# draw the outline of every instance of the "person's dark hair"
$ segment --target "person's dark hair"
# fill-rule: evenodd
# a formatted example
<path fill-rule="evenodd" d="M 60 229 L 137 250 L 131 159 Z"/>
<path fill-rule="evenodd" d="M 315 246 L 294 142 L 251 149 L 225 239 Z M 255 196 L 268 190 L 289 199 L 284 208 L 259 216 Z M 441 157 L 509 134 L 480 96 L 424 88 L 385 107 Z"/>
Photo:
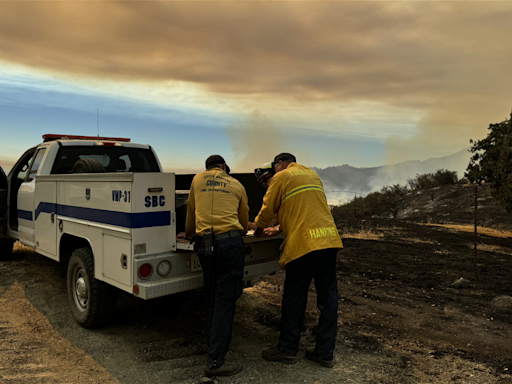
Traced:
<path fill-rule="evenodd" d="M 289 153 L 281 153 L 274 157 L 274 162 L 283 161 L 295 162 L 297 161 L 294 155 L 293 155 Z"/>
<path fill-rule="evenodd" d="M 287 162 L 288 164 L 292 162 L 296 162 L 296 160 L 295 156 L 289 153 L 281 153 L 276 156 L 275 157 L 273 163 L 272 161 L 272 166 L 273 170 L 275 166 L 279 161 Z"/>
<path fill-rule="evenodd" d="M 229 175 L 230 171 L 230 170 L 229 166 L 225 163 L 225 161 L 222 156 L 218 155 L 213 155 L 209 157 L 208 158 L 205 163 L 206 170 L 217 167 L 221 168 L 222 164 L 226 164 L 226 171 Z"/>

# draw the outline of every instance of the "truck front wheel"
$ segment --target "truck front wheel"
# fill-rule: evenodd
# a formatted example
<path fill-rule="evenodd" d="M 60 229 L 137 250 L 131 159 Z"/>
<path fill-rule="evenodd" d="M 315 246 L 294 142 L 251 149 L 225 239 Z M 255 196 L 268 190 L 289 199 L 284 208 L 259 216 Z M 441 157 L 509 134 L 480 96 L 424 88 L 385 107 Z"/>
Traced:
<path fill-rule="evenodd" d="M 79 248 L 74 251 L 70 258 L 67 271 L 67 290 L 72 312 L 77 322 L 84 328 L 91 328 L 102 324 L 109 320 L 115 311 L 116 299 L 117 297 L 115 288 L 105 283 L 94 278 L 94 260 L 91 248 Z"/>
<path fill-rule="evenodd" d="M 8 238 L 0 238 L 0 259 L 4 259 L 12 256 L 13 250 L 14 242 L 12 239 Z"/>

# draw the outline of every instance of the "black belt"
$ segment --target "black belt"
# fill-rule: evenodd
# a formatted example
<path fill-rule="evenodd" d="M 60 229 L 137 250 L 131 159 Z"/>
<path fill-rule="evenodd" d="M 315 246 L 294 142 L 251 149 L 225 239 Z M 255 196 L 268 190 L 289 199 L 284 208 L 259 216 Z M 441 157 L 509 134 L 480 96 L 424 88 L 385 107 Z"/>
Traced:
<path fill-rule="evenodd" d="M 225 239 L 231 237 L 241 237 L 241 231 L 239 230 L 232 230 L 227 232 L 219 234 L 214 236 L 214 240 L 220 240 Z"/>

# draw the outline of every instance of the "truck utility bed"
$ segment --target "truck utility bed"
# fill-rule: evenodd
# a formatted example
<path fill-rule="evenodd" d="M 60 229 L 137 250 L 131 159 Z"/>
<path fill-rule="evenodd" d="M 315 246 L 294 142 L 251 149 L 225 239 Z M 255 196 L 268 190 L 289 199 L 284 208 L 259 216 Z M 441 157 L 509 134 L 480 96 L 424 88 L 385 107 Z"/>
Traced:
<path fill-rule="evenodd" d="M 138 286 L 137 296 L 146 299 L 202 287 L 202 275 L 198 257 L 193 251 L 193 246 L 187 241 L 176 241 L 175 189 L 175 175 L 171 173 L 104 173 L 99 174 L 43 175 L 36 178 L 36 196 L 34 208 L 36 216 L 36 247 L 39 252 L 55 259 L 61 259 L 54 239 L 64 233 L 79 233 L 89 239 L 96 259 L 102 263 L 95 263 L 95 274 L 103 281 L 131 293 L 134 286 Z M 264 239 L 249 235 L 244 237 L 247 257 L 245 275 L 247 279 L 263 273 L 271 273 L 278 268 L 275 242 L 283 239 Z M 155 272 L 160 262 L 165 260 L 171 263 L 171 271 L 166 277 L 153 272 L 149 277 L 143 277 L 138 272 L 141 266 L 149 263 Z"/>

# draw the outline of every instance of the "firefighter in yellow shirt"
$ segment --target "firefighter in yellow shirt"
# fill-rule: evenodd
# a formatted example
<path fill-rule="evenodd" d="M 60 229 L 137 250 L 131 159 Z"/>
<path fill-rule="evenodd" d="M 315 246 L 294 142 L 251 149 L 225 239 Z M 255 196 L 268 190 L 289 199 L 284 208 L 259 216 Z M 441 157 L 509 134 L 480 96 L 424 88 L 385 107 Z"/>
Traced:
<path fill-rule="evenodd" d="M 282 304 L 282 313 L 281 330 L 277 348 L 264 349 L 261 356 L 268 361 L 278 361 L 290 364 L 296 363 L 300 337 L 300 333 L 306 307 L 309 286 L 313 278 L 317 292 L 317 301 L 320 314 L 315 348 L 307 349 L 306 358 L 331 369 L 334 365 L 334 352 L 337 323 L 338 298 L 336 272 L 336 257 L 338 249 L 343 247 L 339 234 L 327 203 L 322 183 L 315 171 L 296 163 L 296 157 L 289 153 L 281 153 L 274 158 L 273 167 L 276 172 L 264 197 L 262 209 L 254 221 L 257 227 L 256 234 L 261 234 L 277 213 L 279 223 L 286 238 L 286 244 L 280 259 L 280 264 L 286 271 Z"/>
<path fill-rule="evenodd" d="M 246 233 L 249 216 L 248 198 L 245 189 L 240 182 L 229 175 L 229 169 L 221 155 L 212 155 L 206 161 L 206 171 L 196 175 L 192 182 L 189 195 L 186 222 L 186 237 L 196 236 L 196 248 L 203 271 L 204 285 L 206 296 L 207 321 L 209 344 L 207 362 L 204 370 L 206 376 L 228 376 L 238 373 L 242 368 L 239 363 L 224 361 L 229 347 L 232 335 L 232 325 L 235 312 L 236 303 L 242 292 L 243 287 L 242 283 L 245 258 L 245 248 L 242 235 Z"/>

